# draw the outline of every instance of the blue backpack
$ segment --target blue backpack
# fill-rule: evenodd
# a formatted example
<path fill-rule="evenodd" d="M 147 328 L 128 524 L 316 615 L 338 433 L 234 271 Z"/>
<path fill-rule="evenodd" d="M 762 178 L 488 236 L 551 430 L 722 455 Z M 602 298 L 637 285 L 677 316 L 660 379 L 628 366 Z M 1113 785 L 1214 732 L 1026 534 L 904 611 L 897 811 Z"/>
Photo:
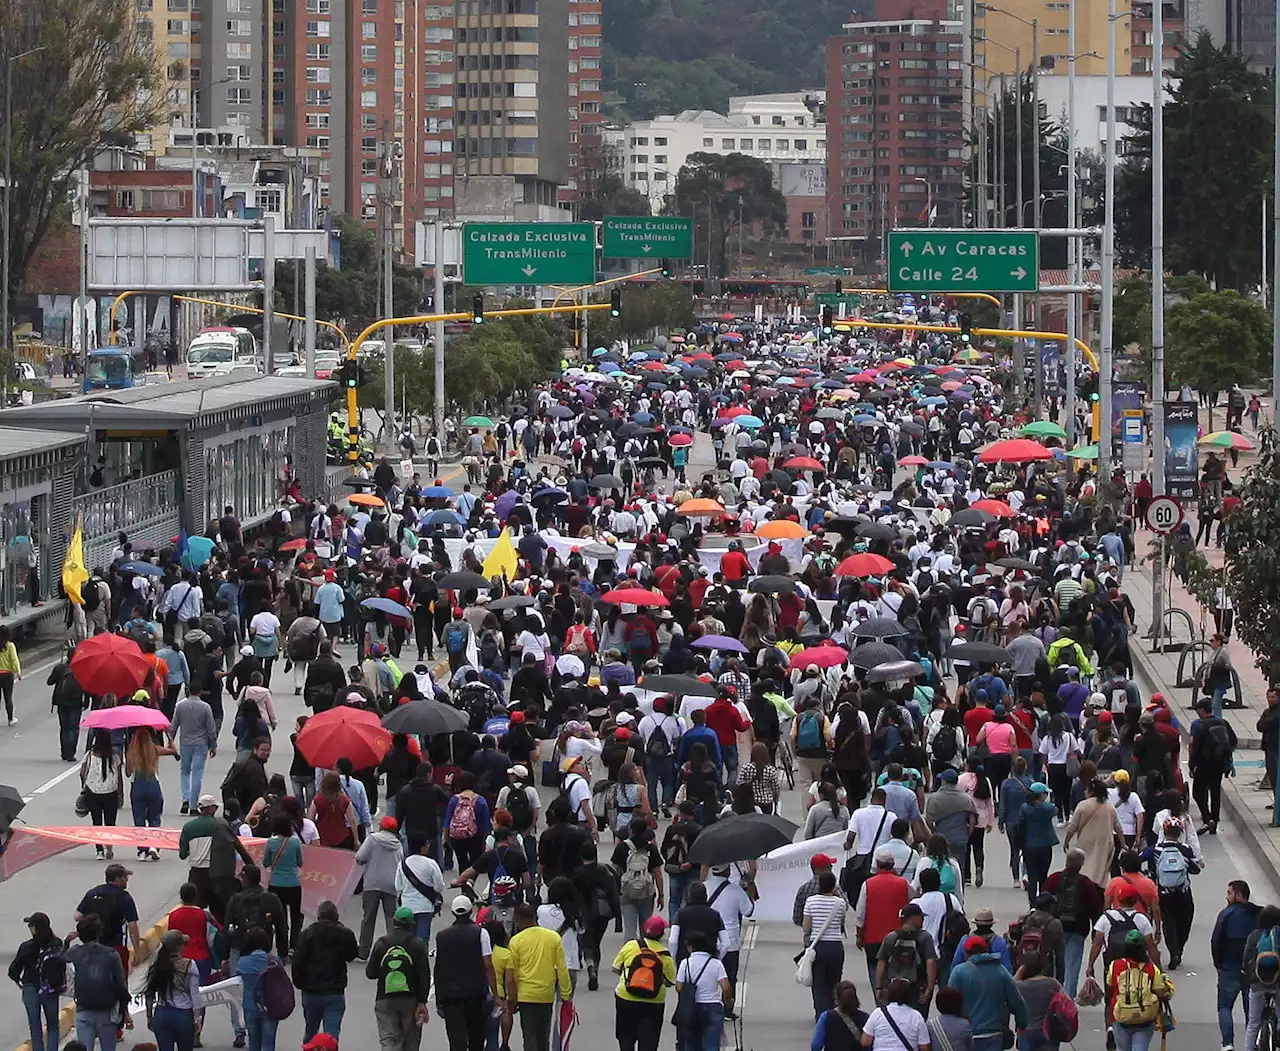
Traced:
<path fill-rule="evenodd" d="M 810 710 L 801 714 L 796 739 L 797 748 L 802 751 L 817 751 L 823 749 L 824 745 L 822 730 L 822 716 L 817 710 Z"/>
<path fill-rule="evenodd" d="M 461 654 L 467 649 L 468 637 L 468 629 L 466 625 L 461 623 L 450 624 L 446 631 L 445 642 L 447 652 L 454 655 Z"/>

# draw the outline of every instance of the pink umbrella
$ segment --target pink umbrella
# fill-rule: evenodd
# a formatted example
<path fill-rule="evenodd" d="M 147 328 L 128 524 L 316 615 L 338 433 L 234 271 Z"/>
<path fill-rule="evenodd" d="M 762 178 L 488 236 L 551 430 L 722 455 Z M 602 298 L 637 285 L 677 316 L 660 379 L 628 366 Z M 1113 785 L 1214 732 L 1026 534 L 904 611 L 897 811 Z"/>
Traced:
<path fill-rule="evenodd" d="M 145 727 L 162 730 L 169 728 L 169 720 L 160 710 L 137 704 L 125 704 L 114 707 L 93 710 L 81 720 L 82 728 L 100 729 L 111 731 L 137 727 Z"/>

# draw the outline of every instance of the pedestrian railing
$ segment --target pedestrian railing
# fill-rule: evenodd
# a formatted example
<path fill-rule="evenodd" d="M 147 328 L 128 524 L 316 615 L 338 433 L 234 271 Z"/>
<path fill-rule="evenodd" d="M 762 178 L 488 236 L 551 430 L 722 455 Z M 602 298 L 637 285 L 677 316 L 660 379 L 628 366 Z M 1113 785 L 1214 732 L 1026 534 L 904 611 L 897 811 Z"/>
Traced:
<path fill-rule="evenodd" d="M 124 532 L 134 539 L 134 534 L 146 532 L 146 526 L 173 517 L 179 504 L 179 481 L 177 471 L 166 471 L 105 488 L 92 490 L 80 497 L 78 503 L 83 512 L 83 526 L 87 546 L 113 539 L 117 533 Z"/>

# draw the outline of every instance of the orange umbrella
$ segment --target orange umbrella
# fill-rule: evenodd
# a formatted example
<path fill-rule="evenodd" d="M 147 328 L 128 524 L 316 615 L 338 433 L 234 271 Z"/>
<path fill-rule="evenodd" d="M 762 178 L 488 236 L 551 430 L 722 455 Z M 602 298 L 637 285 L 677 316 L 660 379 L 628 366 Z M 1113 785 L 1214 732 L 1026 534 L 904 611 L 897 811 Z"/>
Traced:
<path fill-rule="evenodd" d="M 348 497 L 348 501 L 353 504 L 361 506 L 376 507 L 382 507 L 386 505 L 382 498 L 372 494 L 366 493 L 356 493 Z"/>
<path fill-rule="evenodd" d="M 758 537 L 770 540 L 793 539 L 800 539 L 809 535 L 807 530 L 798 523 L 790 520 L 772 520 L 762 524 L 755 532 Z"/>
<path fill-rule="evenodd" d="M 702 498 L 687 500 L 677 508 L 677 514 L 691 516 L 713 516 L 723 514 L 725 510 L 724 506 L 714 500 Z"/>
<path fill-rule="evenodd" d="M 866 577 L 886 573 L 894 569 L 894 563 L 888 559 L 873 553 L 858 553 L 850 556 L 843 560 L 834 570 L 834 575 L 847 576 Z"/>
<path fill-rule="evenodd" d="M 811 457 L 796 456 L 789 459 L 782 464 L 783 468 L 800 470 L 805 471 L 820 471 L 825 472 L 826 468 L 822 463 Z"/>
<path fill-rule="evenodd" d="M 1009 504 L 1004 501 L 993 499 L 984 499 L 976 501 L 971 507 L 986 512 L 998 518 L 1008 518 L 1015 517 L 1015 513 Z"/>
<path fill-rule="evenodd" d="M 1023 438 L 1015 438 L 996 442 L 980 451 L 977 460 L 981 463 L 1024 462 L 1052 460 L 1053 452 L 1039 443 Z"/>
<path fill-rule="evenodd" d="M 278 551 L 287 552 L 304 549 L 308 541 L 306 538 L 296 538 L 280 544 Z"/>

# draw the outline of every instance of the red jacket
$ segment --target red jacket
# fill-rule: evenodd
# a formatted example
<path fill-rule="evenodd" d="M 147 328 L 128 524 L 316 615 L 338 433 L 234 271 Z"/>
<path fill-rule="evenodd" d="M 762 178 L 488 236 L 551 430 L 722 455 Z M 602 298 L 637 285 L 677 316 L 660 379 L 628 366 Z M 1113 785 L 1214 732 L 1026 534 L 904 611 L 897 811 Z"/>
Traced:
<path fill-rule="evenodd" d="M 736 746 L 736 734 L 750 729 L 752 725 L 741 713 L 733 703 L 724 698 L 717 698 L 705 710 L 707 726 L 715 732 L 722 748 Z"/>
<path fill-rule="evenodd" d="M 752 571 L 750 564 L 744 553 L 730 550 L 726 552 L 721 559 L 720 569 L 726 581 L 737 581 L 745 579 Z"/>
<path fill-rule="evenodd" d="M 868 945 L 879 945 L 887 936 L 901 927 L 900 911 L 909 902 L 911 895 L 909 884 L 905 879 L 892 872 L 879 872 L 866 880 L 863 886 L 866 897 L 865 918 L 863 928 L 863 942 Z"/>

